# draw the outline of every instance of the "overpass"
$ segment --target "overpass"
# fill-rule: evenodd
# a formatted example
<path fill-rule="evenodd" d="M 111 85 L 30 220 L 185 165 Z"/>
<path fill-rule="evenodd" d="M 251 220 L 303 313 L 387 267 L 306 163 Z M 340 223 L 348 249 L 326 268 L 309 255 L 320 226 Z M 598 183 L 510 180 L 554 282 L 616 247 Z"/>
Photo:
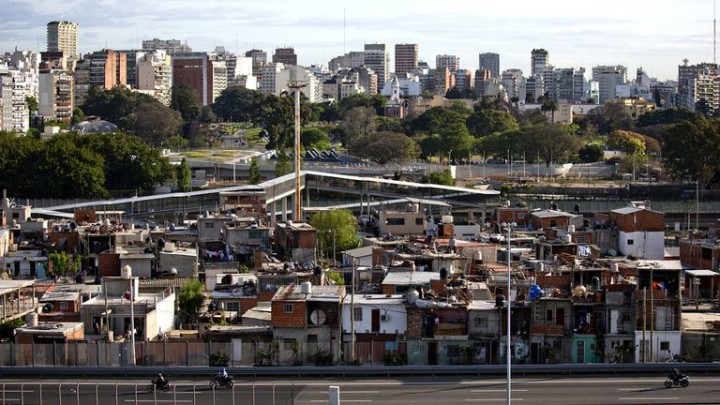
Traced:
<path fill-rule="evenodd" d="M 285 220 L 289 211 L 288 207 L 294 206 L 295 190 L 295 172 L 255 185 L 242 185 L 186 192 L 176 192 L 156 195 L 76 202 L 47 206 L 33 206 L 32 211 L 33 216 L 72 218 L 74 211 L 78 209 L 92 209 L 100 211 L 124 211 L 127 218 L 138 218 L 159 217 L 163 218 L 184 217 L 189 214 L 207 211 L 216 211 L 222 207 L 223 196 L 235 194 L 264 192 L 268 211 L 272 221 L 280 215 Z M 485 190 L 385 179 L 379 176 L 370 177 L 303 170 L 301 174 L 301 191 L 306 190 L 304 207 L 312 207 L 314 202 L 311 196 L 310 189 L 323 190 L 359 196 L 361 211 L 365 202 L 370 203 L 370 199 L 399 203 L 408 198 L 418 200 L 423 204 L 434 205 L 468 205 L 480 207 L 489 202 L 495 203 L 500 193 L 494 190 Z"/>

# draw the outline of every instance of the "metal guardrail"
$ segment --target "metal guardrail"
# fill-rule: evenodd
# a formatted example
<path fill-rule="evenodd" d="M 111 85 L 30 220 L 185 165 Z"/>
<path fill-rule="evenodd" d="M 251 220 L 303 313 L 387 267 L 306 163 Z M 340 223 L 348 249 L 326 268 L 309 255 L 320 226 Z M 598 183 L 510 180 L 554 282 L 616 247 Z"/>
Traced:
<path fill-rule="evenodd" d="M 406 366 L 346 366 L 311 367 L 226 367 L 228 372 L 237 378 L 246 377 L 259 378 L 263 377 L 322 376 L 330 377 L 361 376 L 438 376 L 477 375 L 501 375 L 507 372 L 506 365 Z M 695 374 L 720 374 L 720 363 L 694 363 L 668 362 L 666 363 L 614 364 L 534 364 L 512 365 L 512 375 L 578 375 L 601 374 L 643 374 L 654 373 L 665 374 L 675 367 L 685 372 Z M 44 376 L 49 377 L 86 376 L 146 376 L 161 373 L 170 376 L 200 376 L 204 378 L 217 372 L 218 367 L 0 367 L 0 377 Z"/>

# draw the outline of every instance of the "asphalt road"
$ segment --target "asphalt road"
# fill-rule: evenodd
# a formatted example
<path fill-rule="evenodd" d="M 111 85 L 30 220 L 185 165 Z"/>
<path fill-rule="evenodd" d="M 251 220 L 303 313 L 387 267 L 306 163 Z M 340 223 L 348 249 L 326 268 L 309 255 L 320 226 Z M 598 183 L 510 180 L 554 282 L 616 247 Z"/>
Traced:
<path fill-rule="evenodd" d="M 116 382 L 84 380 L 80 382 L 48 381 L 22 384 L 18 381 L 2 380 L 0 399 L 1 404 L 42 405 L 58 404 L 67 405 L 159 404 L 212 404 L 305 405 L 328 404 L 328 387 L 339 385 L 341 404 L 409 404 L 416 405 L 494 403 L 505 403 L 507 399 L 507 381 L 503 378 L 472 379 L 464 377 L 449 377 L 429 378 L 410 377 L 381 379 L 332 379 L 259 381 L 253 384 L 240 382 L 232 389 L 211 390 L 205 381 L 180 380 L 171 382 L 173 388 L 168 392 L 146 392 L 147 380 L 120 380 Z M 526 404 L 705 404 L 716 404 L 720 402 L 720 377 L 692 377 L 689 388 L 663 388 L 663 376 L 550 377 L 512 378 L 511 402 Z"/>

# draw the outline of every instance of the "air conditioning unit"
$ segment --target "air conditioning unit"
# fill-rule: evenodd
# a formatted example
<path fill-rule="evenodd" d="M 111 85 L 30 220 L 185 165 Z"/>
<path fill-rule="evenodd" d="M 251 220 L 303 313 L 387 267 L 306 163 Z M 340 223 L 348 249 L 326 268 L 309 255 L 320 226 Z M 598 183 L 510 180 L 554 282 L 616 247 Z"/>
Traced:
<path fill-rule="evenodd" d="M 386 315 L 381 315 L 380 319 L 382 320 L 380 321 L 386 322 L 390 320 L 389 315 L 385 314 Z"/>

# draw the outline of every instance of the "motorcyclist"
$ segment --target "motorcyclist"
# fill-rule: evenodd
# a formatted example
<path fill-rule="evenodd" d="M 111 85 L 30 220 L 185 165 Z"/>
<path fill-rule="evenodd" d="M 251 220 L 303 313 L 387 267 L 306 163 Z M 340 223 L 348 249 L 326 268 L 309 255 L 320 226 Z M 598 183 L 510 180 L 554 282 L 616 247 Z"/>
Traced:
<path fill-rule="evenodd" d="M 675 381 L 679 380 L 683 375 L 677 368 L 673 368 L 671 376 L 671 378 Z"/>
<path fill-rule="evenodd" d="M 223 366 L 219 372 L 218 371 L 217 377 L 220 381 L 224 382 L 227 381 L 228 377 L 228 374 L 225 368 Z"/>
<path fill-rule="evenodd" d="M 156 383 L 157 387 L 162 388 L 164 388 L 168 383 L 166 379 L 162 374 L 163 373 L 159 373 L 156 379 Z"/>

